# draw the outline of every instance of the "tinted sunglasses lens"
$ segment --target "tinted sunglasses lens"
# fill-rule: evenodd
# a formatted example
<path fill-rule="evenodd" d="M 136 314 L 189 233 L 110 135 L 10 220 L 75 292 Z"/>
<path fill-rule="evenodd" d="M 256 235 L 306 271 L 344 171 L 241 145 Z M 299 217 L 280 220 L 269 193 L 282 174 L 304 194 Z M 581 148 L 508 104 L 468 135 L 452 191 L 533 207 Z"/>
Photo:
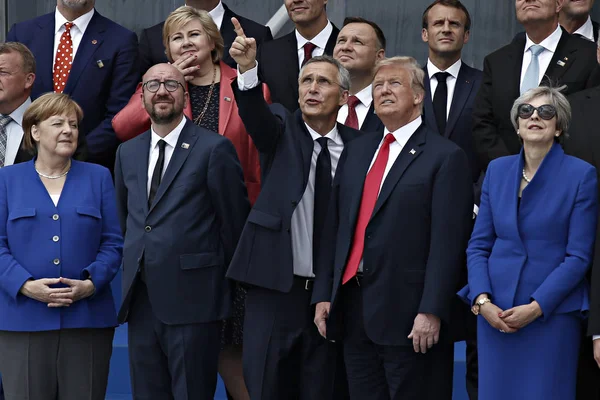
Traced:
<path fill-rule="evenodd" d="M 518 111 L 518 116 L 521 118 L 526 119 L 530 117 L 533 113 L 535 109 L 534 107 L 528 104 L 523 104 L 519 106 Z"/>
<path fill-rule="evenodd" d="M 549 120 L 553 118 L 556 114 L 556 112 L 555 108 L 551 105 L 543 105 L 537 108 L 539 117 L 545 120 Z"/>

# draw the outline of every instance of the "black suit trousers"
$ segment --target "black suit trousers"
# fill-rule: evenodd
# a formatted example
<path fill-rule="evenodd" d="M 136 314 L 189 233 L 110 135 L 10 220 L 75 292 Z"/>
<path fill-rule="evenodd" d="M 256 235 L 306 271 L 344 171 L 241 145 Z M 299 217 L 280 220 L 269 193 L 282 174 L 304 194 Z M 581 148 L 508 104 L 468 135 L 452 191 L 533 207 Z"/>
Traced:
<path fill-rule="evenodd" d="M 581 330 L 584 334 L 581 339 L 577 379 L 577 391 L 576 400 L 600 400 L 600 370 L 593 356 L 593 345 L 592 338 L 585 335 L 586 329 Z"/>
<path fill-rule="evenodd" d="M 342 296 L 340 305 L 343 309 L 344 331 L 344 356 L 351 400 L 452 400 L 453 362 L 453 344 L 440 344 L 436 345 L 425 354 L 415 353 L 411 346 L 401 346 L 379 345 L 370 340 L 365 331 L 363 313 L 363 304 L 361 289 L 355 280 L 350 280 L 342 289 Z"/>

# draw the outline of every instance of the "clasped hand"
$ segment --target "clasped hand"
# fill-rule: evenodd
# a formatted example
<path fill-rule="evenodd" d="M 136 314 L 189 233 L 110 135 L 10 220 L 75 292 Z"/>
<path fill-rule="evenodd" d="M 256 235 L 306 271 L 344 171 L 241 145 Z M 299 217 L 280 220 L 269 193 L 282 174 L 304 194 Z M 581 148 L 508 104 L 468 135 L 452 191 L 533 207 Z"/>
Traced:
<path fill-rule="evenodd" d="M 75 302 L 90 296 L 95 292 L 95 286 L 91 280 L 81 280 L 64 278 L 45 278 L 26 281 L 24 285 L 20 288 L 20 293 L 28 297 L 41 302 L 47 303 L 48 307 L 67 307 Z M 60 283 L 67 285 L 69 287 L 53 288 L 50 285 L 55 285 Z"/>
<path fill-rule="evenodd" d="M 485 304 L 480 307 L 480 313 L 492 327 L 506 333 L 513 333 L 525 327 L 542 315 L 541 308 L 537 302 L 538 301 L 533 301 L 532 303 L 514 307 L 504 311 L 494 304 L 490 302 Z"/>

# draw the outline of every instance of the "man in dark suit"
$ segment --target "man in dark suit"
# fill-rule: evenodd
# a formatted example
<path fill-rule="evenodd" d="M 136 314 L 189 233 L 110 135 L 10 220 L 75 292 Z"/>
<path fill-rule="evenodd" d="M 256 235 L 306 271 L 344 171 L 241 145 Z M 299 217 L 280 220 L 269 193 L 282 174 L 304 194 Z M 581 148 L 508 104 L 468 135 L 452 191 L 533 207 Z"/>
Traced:
<path fill-rule="evenodd" d="M 436 0 L 423 12 L 422 40 L 428 44 L 429 55 L 425 71 L 424 121 L 430 129 L 453 141 L 464 150 L 469 160 L 475 200 L 473 212 L 476 216 L 479 204 L 481 171 L 478 164 L 472 136 L 472 116 L 473 104 L 481 83 L 482 72 L 463 63 L 461 59 L 462 48 L 468 42 L 470 35 L 471 18 L 465 6 L 459 0 Z M 477 400 L 478 375 L 476 335 L 476 318 L 457 296 L 453 316 L 454 322 L 451 328 L 457 341 L 466 340 L 467 346 L 466 355 L 467 365 L 466 384 L 470 400 Z M 467 283 L 467 271 L 465 265 L 458 289 Z"/>
<path fill-rule="evenodd" d="M 571 34 L 579 36 L 595 43 L 598 41 L 598 37 L 600 26 L 597 22 L 591 20 L 590 14 L 595 0 L 565 0 L 559 16 L 559 23 L 565 30 Z"/>
<path fill-rule="evenodd" d="M 591 298 L 589 316 L 581 343 L 578 371 L 577 392 L 577 400 L 600 400 L 600 387 L 598 383 L 600 379 L 600 232 L 600 224 L 599 223 L 596 238 L 594 257 L 588 279 L 591 283 Z M 564 143 L 564 149 L 566 153 L 582 159 L 595 166 L 600 179 L 600 137 L 595 133 L 596 127 L 600 125 L 600 86 L 579 92 L 569 97 L 572 109 L 572 116 L 568 136 Z"/>
<path fill-rule="evenodd" d="M 223 56 L 223 61 L 230 66 L 234 68 L 237 66 L 229 54 L 229 49 L 236 36 L 231 18 L 236 17 L 249 37 L 254 37 L 257 41 L 258 45 L 266 41 L 272 40 L 272 35 L 270 29 L 247 18 L 240 16 L 235 13 L 225 4 L 218 0 L 187 0 L 185 4 L 191 7 L 209 12 L 219 29 L 224 41 L 225 46 Z M 140 59 L 140 69 L 142 74 L 155 64 L 168 62 L 163 42 L 163 32 L 164 20 L 158 24 L 143 30 L 140 35 L 139 51 Z"/>
<path fill-rule="evenodd" d="M 351 80 L 350 94 L 347 104 L 343 105 L 338 113 L 337 121 L 355 129 L 359 129 L 364 132 L 378 132 L 383 129 L 383 125 L 375 113 L 372 95 L 372 82 L 376 63 L 385 57 L 386 38 L 378 25 L 371 21 L 358 17 L 349 17 L 344 20 L 343 27 L 338 35 L 337 42 L 332 55 L 349 71 Z"/>
<path fill-rule="evenodd" d="M 452 399 L 453 342 L 449 330 L 451 305 L 465 259 L 464 255 L 472 223 L 472 185 L 467 157 L 457 145 L 428 128 L 421 120 L 422 104 L 425 93 L 423 85 L 424 72 L 413 58 L 395 57 L 378 63 L 373 84 L 374 108 L 386 128 L 380 135 L 364 135 L 347 145 L 334 182 L 324 237 L 332 238 L 319 255 L 317 276 L 312 299 L 316 306 L 315 321 L 322 335 L 330 339 L 342 340 L 351 399 Z"/>
<path fill-rule="evenodd" d="M 295 25 L 295 29 L 287 35 L 266 43 L 258 48 L 257 56 L 259 76 L 262 82 L 266 83 L 271 91 L 272 103 L 280 103 L 292 113 L 299 108 L 298 76 L 302 65 L 312 57 L 325 54 L 332 55 L 339 31 L 328 19 L 326 11 L 327 0 L 284 0 L 288 15 Z"/>
<path fill-rule="evenodd" d="M 123 261 L 123 303 L 119 312 L 120 323 L 128 322 L 129 351 L 133 396 L 137 398 L 162 400 L 166 398 L 212 400 L 216 386 L 221 326 L 220 322 L 230 315 L 232 303 L 230 282 L 225 279 L 225 273 L 243 227 L 249 208 L 242 172 L 235 149 L 230 141 L 220 135 L 197 126 L 183 116 L 183 109 L 188 100 L 184 77 L 174 66 L 159 63 L 144 75 L 143 97 L 144 105 L 152 120 L 151 130 L 122 144 L 118 149 L 115 170 L 115 183 L 119 214 L 125 238 Z"/>
<path fill-rule="evenodd" d="M 118 141 L 112 128 L 111 122 L 114 115 L 126 105 L 134 91 L 139 78 L 137 60 L 137 39 L 134 33 L 100 15 L 94 8 L 95 0 L 77 1 L 57 0 L 56 12 L 13 25 L 7 36 L 7 41 L 21 42 L 27 46 L 35 56 L 37 67 L 37 78 L 34 83 L 31 95 L 32 101 L 47 92 L 63 92 L 70 95 L 82 108 L 85 116 L 80 125 L 80 136 L 84 137 L 87 144 L 87 161 L 101 164 L 112 170 Z"/>
<path fill-rule="evenodd" d="M 336 378 L 336 345 L 321 338 L 312 322 L 314 313 L 311 300 L 314 277 L 320 273 L 313 265 L 313 260 L 327 240 L 321 233 L 337 163 L 344 147 L 350 140 L 358 136 L 359 132 L 336 122 L 338 110 L 346 102 L 350 83 L 348 72 L 330 56 L 317 56 L 308 61 L 299 73 L 299 110 L 291 114 L 279 103 L 269 107 L 262 96 L 256 63 L 256 41 L 245 37 L 241 27 L 237 27 L 238 36 L 230 51 L 239 68 L 238 81 L 233 83 L 240 115 L 259 152 L 262 176 L 262 189 L 251 212 L 227 274 L 230 278 L 248 285 L 244 326 L 244 376 L 251 398 L 265 400 L 297 399 L 314 400 L 345 399 L 344 395 L 333 391 Z"/>
<path fill-rule="evenodd" d="M 596 58 L 596 47 L 594 43 L 571 35 L 558 25 L 558 16 L 563 1 L 551 0 L 515 0 L 517 19 L 525 28 L 525 33 L 517 35 L 510 44 L 492 53 L 485 58 L 482 84 L 476 98 L 473 113 L 473 136 L 481 167 L 485 169 L 490 161 L 498 157 L 518 153 L 521 147 L 521 143 L 511 123 L 509 113 L 515 99 L 527 89 L 541 85 L 568 85 L 565 94 L 571 94 L 597 85 L 600 74 L 594 73 L 597 67 Z"/>

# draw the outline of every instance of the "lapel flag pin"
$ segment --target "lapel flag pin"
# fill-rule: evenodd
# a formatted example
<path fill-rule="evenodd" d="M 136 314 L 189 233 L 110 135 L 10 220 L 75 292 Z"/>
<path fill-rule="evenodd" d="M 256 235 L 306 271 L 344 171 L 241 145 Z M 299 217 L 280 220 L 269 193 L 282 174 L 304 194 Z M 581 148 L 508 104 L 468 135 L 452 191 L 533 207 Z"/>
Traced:
<path fill-rule="evenodd" d="M 181 147 L 184 149 L 189 149 L 189 144 L 184 142 L 185 143 L 182 143 Z"/>
<path fill-rule="evenodd" d="M 411 155 L 413 155 L 417 152 L 413 149 L 411 149 L 410 152 Z"/>
<path fill-rule="evenodd" d="M 565 64 L 562 60 L 558 60 L 557 63 L 559 66 L 564 67 L 565 65 Z"/>
<path fill-rule="evenodd" d="M 101 61 L 103 60 L 97 60 L 96 62 L 98 67 L 101 68 L 105 67 L 104 66 L 103 62 Z"/>
<path fill-rule="evenodd" d="M 230 102 L 231 102 L 231 98 L 226 96 L 224 98 L 225 101 Z"/>
<path fill-rule="evenodd" d="M 98 43 L 97 40 L 94 39 L 94 41 L 93 39 L 91 43 L 94 45 L 96 45 Z"/>

